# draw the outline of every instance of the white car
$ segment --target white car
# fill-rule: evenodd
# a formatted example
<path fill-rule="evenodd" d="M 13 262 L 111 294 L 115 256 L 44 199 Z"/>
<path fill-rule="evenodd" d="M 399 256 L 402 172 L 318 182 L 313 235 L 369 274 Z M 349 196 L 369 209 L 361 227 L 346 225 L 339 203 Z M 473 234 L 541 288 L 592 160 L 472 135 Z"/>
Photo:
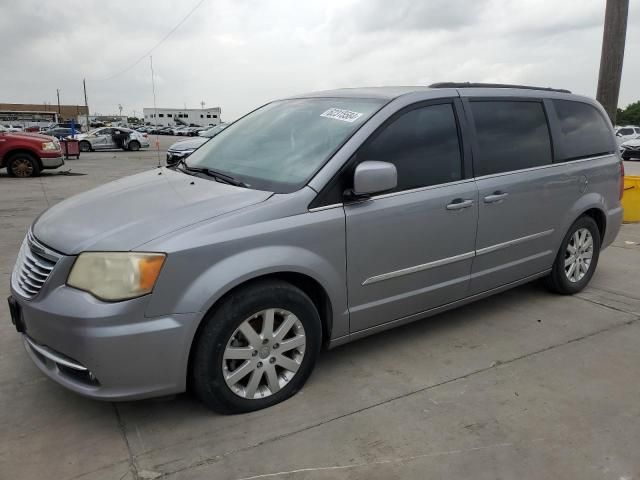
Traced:
<path fill-rule="evenodd" d="M 23 131 L 23 127 L 18 125 L 12 125 L 6 124 L 3 126 L 3 130 L 7 132 L 19 132 Z"/>
<path fill-rule="evenodd" d="M 640 159 L 640 136 L 634 139 L 628 140 L 624 142 L 620 145 L 620 151 L 621 155 L 624 160 Z"/>
<path fill-rule="evenodd" d="M 79 145 L 80 151 L 85 152 L 96 150 L 114 149 L 118 148 L 114 140 L 113 136 L 119 132 L 129 134 L 124 144 L 124 149 L 132 151 L 136 151 L 142 148 L 147 148 L 150 146 L 147 135 L 128 128 L 120 127 L 103 127 L 95 129 L 83 134 L 76 135 L 76 139 L 79 140 Z"/>
<path fill-rule="evenodd" d="M 622 126 L 615 128 L 615 133 L 618 145 L 620 145 L 628 140 L 634 139 L 640 137 L 640 127 L 634 126 Z"/>

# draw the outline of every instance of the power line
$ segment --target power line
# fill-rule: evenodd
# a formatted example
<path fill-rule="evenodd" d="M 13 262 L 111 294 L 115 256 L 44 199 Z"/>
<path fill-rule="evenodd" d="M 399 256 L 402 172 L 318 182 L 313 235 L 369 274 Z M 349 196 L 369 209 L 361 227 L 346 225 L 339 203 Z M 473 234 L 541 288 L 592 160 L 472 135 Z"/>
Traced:
<path fill-rule="evenodd" d="M 106 78 L 94 80 L 95 81 L 105 81 L 110 80 L 119 76 L 129 71 L 144 59 L 148 56 L 158 47 L 165 41 L 188 19 L 206 0 L 200 0 L 187 14 L 180 22 L 176 25 L 155 45 L 141 56 L 134 62 L 128 66 L 124 69 L 113 75 Z"/>

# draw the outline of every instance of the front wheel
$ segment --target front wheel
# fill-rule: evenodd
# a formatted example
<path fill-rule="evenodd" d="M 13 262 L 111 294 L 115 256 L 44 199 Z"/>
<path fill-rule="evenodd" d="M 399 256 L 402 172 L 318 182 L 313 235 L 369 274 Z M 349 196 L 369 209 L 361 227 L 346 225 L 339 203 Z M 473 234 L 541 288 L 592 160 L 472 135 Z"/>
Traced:
<path fill-rule="evenodd" d="M 304 385 L 314 366 L 320 349 L 322 329 L 318 313 L 313 303 L 304 292 L 290 284 L 279 281 L 261 281 L 232 293 L 206 320 L 194 345 L 192 368 L 192 379 L 195 392 L 206 405 L 216 411 L 227 414 L 254 411 L 276 404 L 292 396 Z"/>
<path fill-rule="evenodd" d="M 25 178 L 38 176 L 40 173 L 40 165 L 38 159 L 27 153 L 17 153 L 9 158 L 6 164 L 7 170 L 10 176 L 21 178 Z"/>
<path fill-rule="evenodd" d="M 551 272 L 546 280 L 549 288 L 554 292 L 567 295 L 577 293 L 586 287 L 593 275 L 598 262 L 601 243 L 599 228 L 593 218 L 584 216 L 575 221 L 567 233 L 554 262 Z"/>
<path fill-rule="evenodd" d="M 80 141 L 79 144 L 79 148 L 81 152 L 90 152 L 91 150 L 91 144 L 87 141 Z"/>

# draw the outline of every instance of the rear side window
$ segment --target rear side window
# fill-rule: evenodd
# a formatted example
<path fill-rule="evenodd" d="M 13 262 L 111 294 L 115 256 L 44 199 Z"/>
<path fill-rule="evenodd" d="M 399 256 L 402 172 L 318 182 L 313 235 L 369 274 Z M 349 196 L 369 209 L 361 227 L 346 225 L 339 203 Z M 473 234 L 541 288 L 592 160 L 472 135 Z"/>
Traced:
<path fill-rule="evenodd" d="M 542 103 L 527 101 L 470 101 L 475 126 L 479 152 L 474 157 L 474 176 L 480 176 L 551 164 L 552 158 L 550 137 L 547 122 Z"/>
<path fill-rule="evenodd" d="M 358 151 L 358 161 L 374 160 L 392 163 L 396 166 L 398 174 L 398 185 L 394 191 L 399 191 L 451 182 L 462 179 L 462 163 L 456 121 L 452 104 L 441 104 L 417 108 L 401 114 Z"/>
<path fill-rule="evenodd" d="M 560 140 L 562 147 L 562 153 L 557 161 L 564 161 L 613 152 L 613 148 L 610 130 L 604 118 L 597 109 L 587 103 L 565 100 L 552 100 L 558 117 L 562 136 Z"/>

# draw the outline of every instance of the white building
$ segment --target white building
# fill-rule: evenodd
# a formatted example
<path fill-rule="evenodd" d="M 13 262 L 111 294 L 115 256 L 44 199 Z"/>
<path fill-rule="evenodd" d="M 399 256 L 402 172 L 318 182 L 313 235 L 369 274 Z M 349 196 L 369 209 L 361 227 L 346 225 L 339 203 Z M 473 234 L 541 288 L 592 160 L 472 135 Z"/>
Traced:
<path fill-rule="evenodd" d="M 149 124 L 156 125 L 170 126 L 179 125 L 190 125 L 192 124 L 200 126 L 216 125 L 221 123 L 221 111 L 220 107 L 215 107 L 211 108 L 199 109 L 147 108 L 143 108 L 144 122 Z"/>

